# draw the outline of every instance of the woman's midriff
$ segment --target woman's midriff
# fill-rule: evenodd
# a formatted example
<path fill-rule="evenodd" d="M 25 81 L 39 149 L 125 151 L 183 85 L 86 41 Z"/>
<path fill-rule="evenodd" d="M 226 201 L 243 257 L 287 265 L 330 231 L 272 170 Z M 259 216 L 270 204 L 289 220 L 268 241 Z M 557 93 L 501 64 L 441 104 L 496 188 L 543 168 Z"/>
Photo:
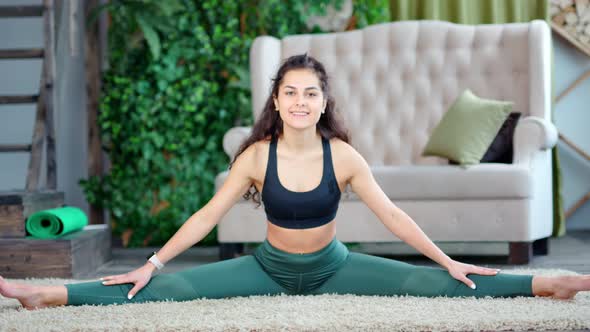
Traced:
<path fill-rule="evenodd" d="M 306 254 L 318 251 L 328 245 L 333 239 L 336 233 L 335 220 L 321 226 L 309 229 L 289 229 L 274 225 L 267 220 L 267 238 L 269 243 L 276 248 L 287 252 L 299 254 Z"/>

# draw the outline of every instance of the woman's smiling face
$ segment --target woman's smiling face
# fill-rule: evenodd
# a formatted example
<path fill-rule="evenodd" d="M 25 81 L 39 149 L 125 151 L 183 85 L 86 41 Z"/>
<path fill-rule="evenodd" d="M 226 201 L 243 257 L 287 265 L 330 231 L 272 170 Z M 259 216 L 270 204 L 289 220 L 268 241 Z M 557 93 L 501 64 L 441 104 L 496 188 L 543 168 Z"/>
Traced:
<path fill-rule="evenodd" d="M 308 69 L 289 70 L 284 76 L 282 81 L 279 87 L 278 94 L 274 99 L 275 109 L 278 108 L 284 124 L 294 128 L 302 129 L 311 126 L 315 126 L 326 106 L 326 101 L 323 94 L 318 77 L 314 72 Z"/>

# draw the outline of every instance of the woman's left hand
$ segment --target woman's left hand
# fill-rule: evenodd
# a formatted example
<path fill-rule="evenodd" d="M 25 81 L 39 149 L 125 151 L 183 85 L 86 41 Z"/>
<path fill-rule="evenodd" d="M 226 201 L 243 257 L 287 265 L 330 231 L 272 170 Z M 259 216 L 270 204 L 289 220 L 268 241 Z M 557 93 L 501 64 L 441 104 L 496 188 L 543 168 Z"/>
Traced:
<path fill-rule="evenodd" d="M 464 283 L 469 287 L 475 290 L 476 286 L 474 282 L 467 278 L 466 274 L 495 275 L 501 270 L 498 269 L 488 268 L 462 263 L 454 260 L 448 265 L 447 269 L 451 276 L 460 281 Z"/>

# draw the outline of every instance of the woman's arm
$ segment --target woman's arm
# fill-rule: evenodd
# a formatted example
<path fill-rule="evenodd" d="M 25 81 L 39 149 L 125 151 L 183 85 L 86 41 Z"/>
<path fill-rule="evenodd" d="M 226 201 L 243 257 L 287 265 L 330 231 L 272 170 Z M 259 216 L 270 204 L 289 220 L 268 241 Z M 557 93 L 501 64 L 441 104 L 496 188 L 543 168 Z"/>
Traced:
<path fill-rule="evenodd" d="M 235 203 L 251 186 L 256 166 L 256 146 L 254 143 L 238 157 L 222 187 L 206 205 L 190 217 L 156 254 L 161 263 L 166 263 L 176 256 L 204 238 Z M 102 277 L 103 284 L 108 286 L 133 282 L 134 286 L 128 293 L 128 299 L 132 299 L 149 281 L 156 267 L 149 260 L 143 266 L 124 274 Z"/>
<path fill-rule="evenodd" d="M 393 234 L 448 270 L 451 275 L 471 287 L 475 287 L 472 281 L 466 278 L 467 273 L 474 273 L 488 275 L 494 275 L 498 270 L 485 268 L 458 262 L 452 259 L 443 252 L 434 244 L 411 218 L 391 201 L 375 181 L 368 165 L 364 159 L 354 148 L 346 144 L 346 155 L 347 165 L 352 168 L 350 172 L 352 174 L 349 181 L 352 189 L 367 205 L 378 217 L 382 222 Z"/>
<path fill-rule="evenodd" d="M 448 269 L 452 259 L 443 252 L 434 244 L 411 218 L 391 201 L 375 181 L 368 165 L 364 159 L 356 150 L 349 148 L 350 168 L 352 166 L 350 182 L 351 188 L 367 205 L 377 216 L 388 229 L 400 239 L 442 266 Z"/>
<path fill-rule="evenodd" d="M 182 226 L 177 231 L 156 254 L 159 260 L 164 264 L 171 260 L 175 257 L 203 239 L 214 228 L 218 221 L 204 216 L 203 209 L 201 209 L 188 218 Z M 155 265 L 148 261 L 144 264 L 149 267 L 152 271 L 156 269 Z"/>
<path fill-rule="evenodd" d="M 184 223 L 178 230 L 156 254 L 159 260 L 164 264 L 203 239 L 206 235 L 210 233 L 215 226 L 227 212 L 242 196 L 250 187 L 253 179 L 252 175 L 256 168 L 256 150 L 255 143 L 246 149 L 238 158 L 233 165 L 223 185 L 209 202 L 185 221 Z M 156 268 L 150 261 L 145 263 L 153 270 Z"/>

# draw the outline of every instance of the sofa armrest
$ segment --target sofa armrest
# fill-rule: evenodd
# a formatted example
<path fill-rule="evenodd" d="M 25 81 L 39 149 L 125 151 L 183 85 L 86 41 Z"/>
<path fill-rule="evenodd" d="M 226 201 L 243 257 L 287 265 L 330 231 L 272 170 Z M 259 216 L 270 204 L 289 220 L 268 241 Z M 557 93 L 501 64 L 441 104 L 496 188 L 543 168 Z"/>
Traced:
<path fill-rule="evenodd" d="M 233 160 L 234 156 L 237 152 L 240 146 L 250 134 L 252 129 L 253 128 L 244 126 L 234 127 L 229 130 L 224 134 L 223 139 L 223 148 L 225 152 L 230 158 L 230 160 Z"/>
<path fill-rule="evenodd" d="M 541 151 L 553 148 L 557 142 L 558 138 L 558 131 L 554 124 L 547 120 L 536 116 L 528 116 L 519 121 L 515 129 L 514 136 L 514 153 L 513 164 L 523 164 L 530 167 L 531 166 L 537 151 Z"/>

